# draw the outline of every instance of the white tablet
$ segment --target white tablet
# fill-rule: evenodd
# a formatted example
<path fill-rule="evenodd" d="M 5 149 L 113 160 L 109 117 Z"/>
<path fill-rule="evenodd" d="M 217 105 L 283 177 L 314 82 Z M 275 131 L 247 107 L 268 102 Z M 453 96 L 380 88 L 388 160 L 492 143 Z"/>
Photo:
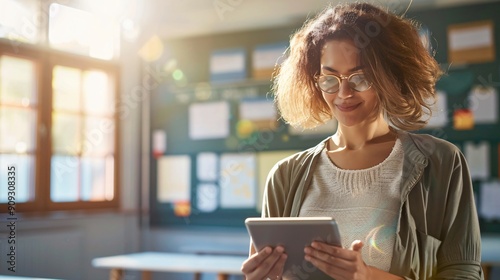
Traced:
<path fill-rule="evenodd" d="M 311 245 L 312 241 L 320 241 L 341 247 L 341 242 L 340 235 L 336 221 L 330 217 L 290 217 L 288 218 L 247 218 L 245 222 L 248 232 L 256 249 L 259 251 L 266 246 L 276 247 L 278 244 L 283 246 L 288 257 L 285 264 L 283 276 L 292 279 L 332 279 L 326 275 L 310 263 L 305 260 L 304 248 Z"/>

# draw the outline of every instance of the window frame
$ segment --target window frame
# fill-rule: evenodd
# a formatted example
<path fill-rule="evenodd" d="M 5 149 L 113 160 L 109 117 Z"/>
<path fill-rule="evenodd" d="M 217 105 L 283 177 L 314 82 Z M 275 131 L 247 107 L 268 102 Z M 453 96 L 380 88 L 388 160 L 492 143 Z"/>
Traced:
<path fill-rule="evenodd" d="M 34 140 L 36 144 L 34 156 L 34 183 L 33 190 L 34 200 L 26 202 L 16 202 L 16 212 L 20 213 L 57 211 L 66 210 L 80 210 L 115 209 L 120 208 L 120 175 L 121 171 L 120 156 L 121 147 L 119 137 L 121 129 L 117 106 L 120 101 L 120 68 L 118 62 L 114 60 L 107 61 L 75 54 L 68 53 L 25 43 L 13 45 L 12 41 L 0 37 L 0 55 L 5 55 L 27 59 L 34 62 L 35 66 L 37 89 L 37 108 Z M 114 125 L 114 139 L 113 188 L 114 192 L 113 199 L 108 201 L 87 201 L 55 202 L 51 200 L 51 181 L 52 134 L 52 75 L 53 69 L 56 65 L 77 68 L 83 71 L 90 70 L 99 70 L 105 72 L 111 77 L 114 88 L 114 102 L 115 112 L 113 117 Z M 8 212 L 6 208 L 2 207 L 0 213 Z"/>

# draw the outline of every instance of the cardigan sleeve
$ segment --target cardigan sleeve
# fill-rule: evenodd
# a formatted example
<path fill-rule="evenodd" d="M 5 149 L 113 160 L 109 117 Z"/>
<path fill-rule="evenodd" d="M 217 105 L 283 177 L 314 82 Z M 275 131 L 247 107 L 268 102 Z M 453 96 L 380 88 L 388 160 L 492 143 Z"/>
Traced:
<path fill-rule="evenodd" d="M 472 184 L 468 167 L 464 156 L 457 148 L 449 162 L 452 164 L 450 176 L 445 181 L 441 181 L 441 185 L 447 183 L 447 186 L 439 187 L 440 195 L 442 204 L 440 206 L 442 210 L 435 213 L 441 213 L 440 217 L 441 221 L 432 221 L 435 223 L 441 222 L 440 230 L 438 239 L 441 241 L 437 254 L 438 263 L 437 272 L 435 279 L 482 279 L 481 260 L 481 237 Z M 435 206 L 439 207 L 437 202 Z"/>

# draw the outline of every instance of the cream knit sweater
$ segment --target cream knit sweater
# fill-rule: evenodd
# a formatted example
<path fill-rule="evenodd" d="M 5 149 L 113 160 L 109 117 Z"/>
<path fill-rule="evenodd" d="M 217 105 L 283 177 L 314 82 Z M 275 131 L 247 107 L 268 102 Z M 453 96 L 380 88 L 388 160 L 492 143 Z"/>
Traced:
<path fill-rule="evenodd" d="M 349 248 L 353 241 L 360 240 L 364 242 L 362 253 L 363 259 L 367 264 L 385 271 L 389 270 L 391 262 L 399 210 L 401 204 L 400 183 L 402 177 L 403 151 L 401 143 L 398 138 L 389 156 L 382 162 L 376 166 L 360 170 L 346 170 L 336 167 L 329 158 L 326 149 L 323 151 L 313 176 L 312 184 L 308 191 L 298 216 L 310 217 L 327 216 L 335 218 L 339 226 L 343 247 Z"/>

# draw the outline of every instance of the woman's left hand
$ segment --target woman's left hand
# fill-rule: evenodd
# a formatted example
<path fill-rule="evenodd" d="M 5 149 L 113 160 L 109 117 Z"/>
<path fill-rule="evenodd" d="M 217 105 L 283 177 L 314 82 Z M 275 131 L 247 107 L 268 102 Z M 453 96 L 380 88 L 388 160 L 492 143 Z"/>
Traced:
<path fill-rule="evenodd" d="M 337 280 L 365 280 L 370 279 L 371 270 L 364 262 L 362 258 L 361 251 L 363 243 L 358 240 L 353 242 L 350 250 L 320 242 L 315 241 L 304 249 L 305 255 L 305 259 L 310 262 L 316 267 L 331 277 Z"/>

